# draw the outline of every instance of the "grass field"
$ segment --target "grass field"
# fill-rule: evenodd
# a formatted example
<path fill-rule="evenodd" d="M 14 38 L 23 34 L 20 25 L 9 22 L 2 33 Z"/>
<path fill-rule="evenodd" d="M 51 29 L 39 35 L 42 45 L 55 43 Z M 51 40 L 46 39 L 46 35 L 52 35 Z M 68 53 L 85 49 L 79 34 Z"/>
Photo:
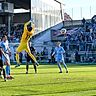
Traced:
<path fill-rule="evenodd" d="M 70 73 L 66 73 L 62 65 L 63 71 L 63 73 L 58 73 L 59 71 L 57 65 L 40 65 L 38 68 L 38 73 L 36 74 L 34 74 L 34 71 L 32 66 L 30 64 L 29 74 L 25 74 L 25 65 L 23 65 L 18 68 L 14 68 L 13 64 L 11 70 L 12 71 L 12 75 L 13 75 L 15 79 L 13 80 L 7 80 L 7 82 L 4 82 L 3 79 L 0 79 L 0 96 L 96 96 L 96 65 L 78 65 L 79 66 L 73 65 L 72 66 L 70 65 L 68 66 L 69 72 Z"/>

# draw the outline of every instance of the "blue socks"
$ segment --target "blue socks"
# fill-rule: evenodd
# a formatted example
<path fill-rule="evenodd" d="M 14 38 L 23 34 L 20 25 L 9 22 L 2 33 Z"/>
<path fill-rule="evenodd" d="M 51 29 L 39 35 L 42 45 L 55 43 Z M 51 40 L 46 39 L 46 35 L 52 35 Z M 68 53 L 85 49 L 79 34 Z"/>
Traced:
<path fill-rule="evenodd" d="M 10 75 L 10 66 L 6 65 L 6 74 L 7 76 Z"/>

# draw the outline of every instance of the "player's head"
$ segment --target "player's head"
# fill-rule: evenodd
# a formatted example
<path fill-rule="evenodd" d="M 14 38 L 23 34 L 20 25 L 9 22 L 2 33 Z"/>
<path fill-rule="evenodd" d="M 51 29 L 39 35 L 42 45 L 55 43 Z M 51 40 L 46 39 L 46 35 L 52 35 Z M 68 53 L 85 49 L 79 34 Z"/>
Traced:
<path fill-rule="evenodd" d="M 31 23 L 30 22 L 27 26 L 27 30 L 30 32 L 32 29 Z"/>
<path fill-rule="evenodd" d="M 2 38 L 3 41 L 6 41 L 7 40 L 7 36 L 5 35 L 3 35 Z"/>
<path fill-rule="evenodd" d="M 58 46 L 62 45 L 60 44 L 62 43 L 58 41 L 56 44 Z"/>

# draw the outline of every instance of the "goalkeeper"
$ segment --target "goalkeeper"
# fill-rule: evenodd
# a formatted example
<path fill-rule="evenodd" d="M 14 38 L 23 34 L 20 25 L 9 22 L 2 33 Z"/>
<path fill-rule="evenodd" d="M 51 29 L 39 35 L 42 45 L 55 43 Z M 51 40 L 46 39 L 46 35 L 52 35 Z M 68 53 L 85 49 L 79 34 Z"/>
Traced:
<path fill-rule="evenodd" d="M 28 54 L 33 60 L 38 67 L 39 64 L 33 54 L 32 55 L 28 44 L 28 43 L 31 38 L 33 35 L 35 30 L 34 25 L 35 24 L 31 24 L 32 22 L 32 20 L 28 21 L 28 22 L 24 24 L 24 28 L 23 33 L 21 39 L 20 44 L 16 50 L 16 57 L 17 65 L 14 67 L 16 67 L 20 66 L 19 55 L 19 53 L 23 51 L 24 49 Z"/>

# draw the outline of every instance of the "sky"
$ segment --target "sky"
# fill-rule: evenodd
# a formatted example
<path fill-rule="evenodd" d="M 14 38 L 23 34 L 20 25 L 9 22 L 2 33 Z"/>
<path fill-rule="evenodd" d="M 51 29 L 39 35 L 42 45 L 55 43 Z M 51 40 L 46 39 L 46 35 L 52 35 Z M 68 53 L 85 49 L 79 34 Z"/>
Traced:
<path fill-rule="evenodd" d="M 96 4 L 96 0 L 56 0 L 61 2 L 66 5 L 64 6 L 67 7 L 71 7 L 69 8 L 74 7 L 79 7 L 86 6 L 95 5 Z M 54 2 L 54 0 L 44 0 L 40 0 L 47 3 L 51 5 L 55 5 Z M 50 3 L 49 1 L 50 1 L 52 2 Z"/>
<path fill-rule="evenodd" d="M 96 8 L 95 5 L 96 7 L 96 0 L 57 0 L 63 3 L 64 4 L 65 4 L 64 8 L 65 12 L 69 14 L 71 17 L 72 18 L 78 20 L 78 19 L 82 19 L 83 18 L 88 19 L 92 18 L 93 15 L 95 15 L 96 11 L 95 12 Z M 54 0 L 50 0 L 52 3 L 50 3 L 49 0 L 43 0 L 42 1 L 52 5 L 53 4 L 54 7 L 55 5 Z"/>
<path fill-rule="evenodd" d="M 93 17 L 95 15 L 96 11 L 96 0 L 64 0 L 65 6 L 65 11 L 67 11 L 71 16 L 72 17 L 75 19 L 83 19 L 81 18 L 89 19 Z"/>
<path fill-rule="evenodd" d="M 96 4 L 96 0 L 56 0 L 61 2 L 66 5 L 64 7 L 63 5 L 64 11 L 65 12 L 69 15 L 71 16 L 71 18 L 75 19 L 73 20 L 83 19 L 81 18 L 89 19 L 93 17 L 91 16 L 94 16 L 96 12 L 96 6 L 95 8 Z M 52 6 L 56 6 L 54 7 L 58 8 L 58 6 L 61 6 L 55 2 L 53 1 L 55 0 L 41 0 L 41 1 L 46 3 Z M 24 11 L 26 11 L 22 9 L 22 13 Z M 15 12 L 16 13 L 18 10 L 15 11 Z"/>
<path fill-rule="evenodd" d="M 96 3 L 96 0 L 63 0 L 66 6 L 67 8 L 67 6 L 70 7 L 80 7 L 89 6 L 95 4 Z M 94 2 L 95 2 L 95 3 L 94 3 Z"/>

